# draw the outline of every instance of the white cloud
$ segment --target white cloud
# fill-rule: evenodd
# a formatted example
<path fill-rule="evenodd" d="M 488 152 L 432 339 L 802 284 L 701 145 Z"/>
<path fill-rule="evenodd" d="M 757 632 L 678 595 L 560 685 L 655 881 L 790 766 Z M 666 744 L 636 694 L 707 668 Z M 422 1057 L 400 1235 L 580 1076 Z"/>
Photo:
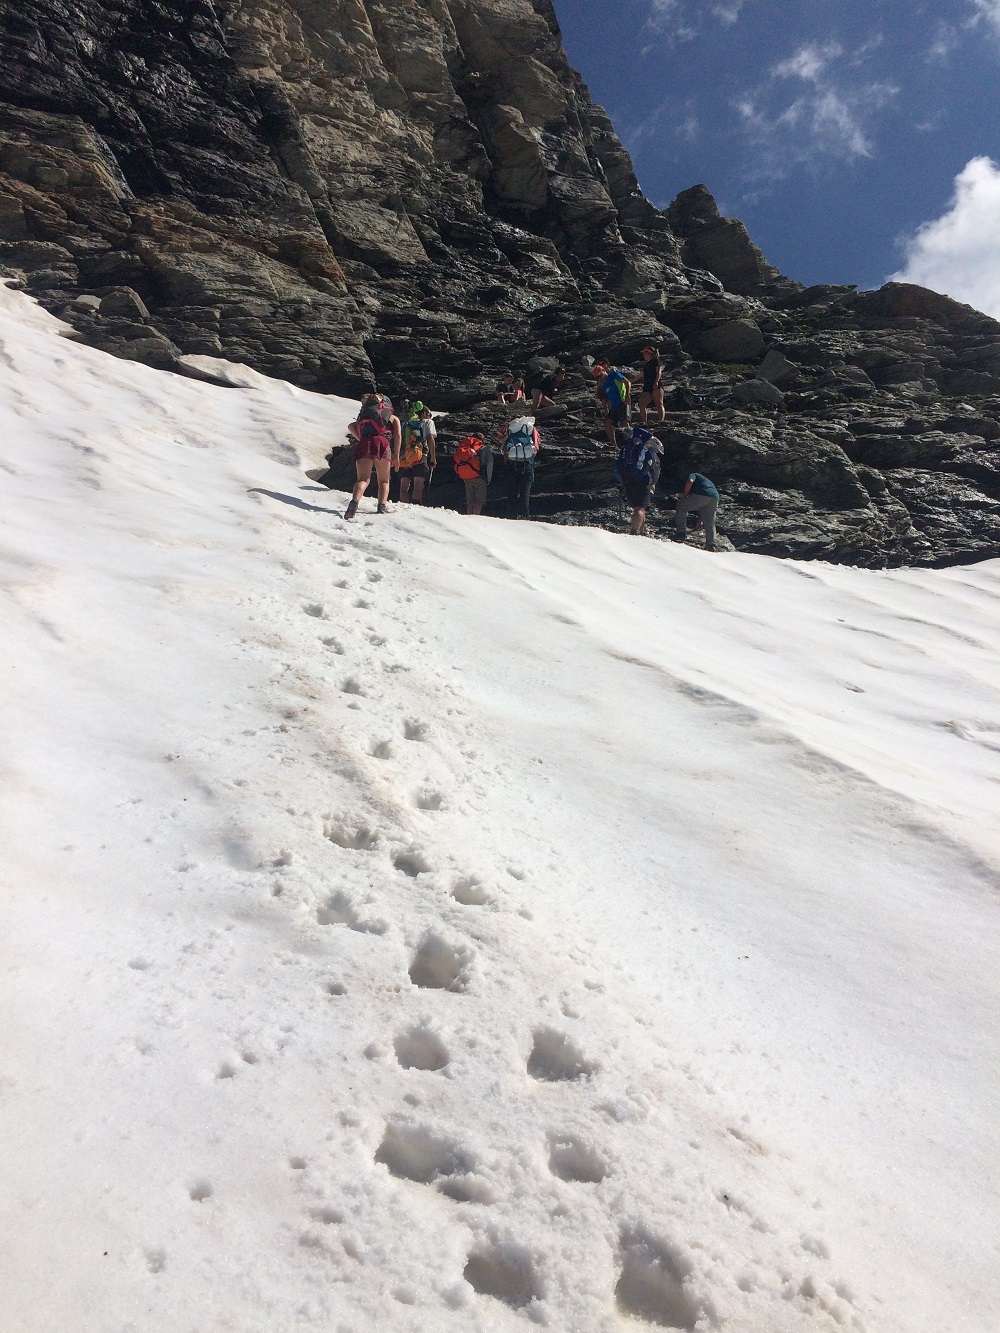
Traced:
<path fill-rule="evenodd" d="M 1000 36 L 1000 0 L 971 0 L 974 12 L 972 24 L 983 22 L 994 29 Z"/>
<path fill-rule="evenodd" d="M 706 14 L 727 26 L 734 24 L 738 19 L 748 0 L 712 0 L 706 5 L 703 0 L 652 0 L 646 26 L 649 31 L 672 42 L 693 40 L 699 35 L 703 27 Z"/>
<path fill-rule="evenodd" d="M 803 46 L 789 58 L 773 67 L 771 72 L 773 78 L 797 78 L 807 81 L 817 83 L 831 62 L 843 54 L 843 48 L 837 43 L 818 45 L 809 43 Z"/>
<path fill-rule="evenodd" d="M 939 218 L 925 223 L 903 242 L 907 264 L 887 280 L 914 283 L 951 296 L 1000 319 L 1000 166 L 985 156 L 972 159 L 955 179 L 955 191 L 948 210 Z"/>
<path fill-rule="evenodd" d="M 781 177 L 791 166 L 819 166 L 828 160 L 849 161 L 873 156 L 874 146 L 869 124 L 895 97 L 899 89 L 880 81 L 860 81 L 851 72 L 879 43 L 874 41 L 849 54 L 839 43 L 807 43 L 773 66 L 764 82 L 746 92 L 735 104 L 746 132 L 758 151 L 751 176 Z"/>

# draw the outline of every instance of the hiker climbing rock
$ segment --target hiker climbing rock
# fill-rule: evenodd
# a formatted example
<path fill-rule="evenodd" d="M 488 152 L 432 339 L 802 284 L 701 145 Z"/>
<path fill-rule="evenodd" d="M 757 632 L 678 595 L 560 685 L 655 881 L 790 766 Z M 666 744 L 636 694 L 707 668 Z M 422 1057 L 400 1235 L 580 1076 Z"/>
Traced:
<path fill-rule="evenodd" d="M 488 487 L 492 477 L 494 462 L 493 452 L 488 444 L 478 436 L 470 435 L 460 441 L 454 454 L 454 467 L 458 478 L 464 482 L 466 499 L 466 512 L 470 515 L 481 515 L 487 497 Z"/>
<path fill-rule="evenodd" d="M 640 535 L 644 532 L 647 510 L 660 474 L 660 462 L 663 451 L 663 444 L 645 427 L 636 426 L 620 432 L 621 445 L 615 471 L 625 499 L 632 509 L 630 529 L 633 534 Z"/>
<path fill-rule="evenodd" d="M 705 528 L 705 550 L 715 551 L 715 518 L 720 499 L 718 490 L 708 478 L 699 472 L 692 472 L 688 475 L 683 491 L 678 498 L 675 516 L 675 530 L 672 539 L 685 542 L 687 535 L 687 515 L 693 513 Z"/>
<path fill-rule="evenodd" d="M 532 411 L 538 411 L 542 406 L 555 406 L 555 397 L 559 390 L 565 375 L 565 367 L 559 366 L 555 371 L 544 376 L 536 385 L 533 391 L 532 402 Z"/>
<path fill-rule="evenodd" d="M 357 442 L 354 452 L 356 479 L 351 500 L 344 515 L 345 519 L 353 519 L 370 482 L 373 466 L 376 473 L 378 488 L 377 513 L 382 514 L 388 512 L 388 495 L 392 468 L 398 466 L 401 443 L 401 425 L 398 417 L 394 414 L 391 402 L 373 390 L 366 393 L 357 421 L 351 424 L 350 432 Z"/>
<path fill-rule="evenodd" d="M 643 349 L 643 387 L 638 402 L 638 412 L 641 423 L 646 425 L 648 409 L 652 406 L 656 407 L 659 422 L 665 422 L 664 392 L 662 385 L 662 364 L 658 348 L 650 346 Z"/>
<path fill-rule="evenodd" d="M 612 367 L 598 365 L 593 368 L 593 375 L 596 381 L 596 397 L 604 418 L 605 428 L 610 444 L 617 445 L 616 429 L 628 424 L 630 407 L 631 383 L 621 372 Z"/>
<path fill-rule="evenodd" d="M 400 503 L 421 503 L 432 470 L 436 465 L 436 430 L 430 410 L 419 400 L 412 404 L 410 416 L 401 429 L 401 446 L 399 456 Z"/>
<path fill-rule="evenodd" d="M 540 449 L 540 437 L 535 425 L 534 417 L 527 416 L 513 419 L 507 428 L 502 448 L 506 459 L 507 477 L 507 517 L 530 518 L 529 506 L 531 489 L 534 479 L 534 461 Z"/>

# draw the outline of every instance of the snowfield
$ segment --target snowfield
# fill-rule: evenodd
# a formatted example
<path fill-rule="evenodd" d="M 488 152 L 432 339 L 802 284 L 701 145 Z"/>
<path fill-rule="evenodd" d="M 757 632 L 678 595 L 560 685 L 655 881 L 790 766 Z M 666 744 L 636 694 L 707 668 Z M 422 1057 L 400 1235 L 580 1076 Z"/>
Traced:
<path fill-rule="evenodd" d="M 554 1329 L 588 1333 L 659 1327 L 749 1333 L 995 1333 L 1000 1326 L 1000 1022 L 999 1015 L 1000 561 L 948 571 L 879 573 L 692 550 L 624 536 L 410 509 L 342 522 L 343 500 L 303 476 L 341 436 L 354 407 L 211 362 L 230 390 L 158 373 L 76 345 L 26 297 L 0 288 L 0 546 L 3 602 L 0 1144 L 0 1325 L 10 1333 L 240 1333 Z"/>

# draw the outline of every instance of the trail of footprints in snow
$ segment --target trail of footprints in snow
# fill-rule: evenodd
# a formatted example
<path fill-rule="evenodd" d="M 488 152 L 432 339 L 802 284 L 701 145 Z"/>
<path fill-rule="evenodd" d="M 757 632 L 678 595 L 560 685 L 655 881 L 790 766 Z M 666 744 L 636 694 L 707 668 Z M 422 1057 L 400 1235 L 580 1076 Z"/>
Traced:
<path fill-rule="evenodd" d="M 681 1253 L 653 1234 L 631 1225 L 619 1228 L 614 1299 L 619 1314 L 656 1327 L 693 1329 L 704 1311 L 685 1286 L 691 1272 Z M 394 1117 L 388 1121 L 373 1158 L 398 1180 L 430 1188 L 455 1203 L 488 1206 L 496 1202 L 495 1186 L 477 1170 L 476 1156 L 452 1137 L 410 1119 Z M 475 1242 L 469 1250 L 462 1276 L 478 1295 L 499 1301 L 515 1311 L 542 1299 L 542 1287 L 530 1252 L 513 1244 Z M 457 944 L 432 929 L 426 932 L 411 954 L 407 977 L 414 988 L 460 994 L 469 986 L 476 954 L 471 945 Z M 586 1084 L 599 1070 L 568 1034 L 541 1024 L 534 1029 L 524 1073 L 536 1084 Z M 578 1135 L 551 1130 L 547 1139 L 547 1167 L 553 1177 L 574 1186 L 600 1187 L 613 1173 L 602 1153 Z M 446 1042 L 429 1021 L 420 1020 L 397 1032 L 391 1044 L 397 1065 L 404 1070 L 439 1074 L 452 1060 Z M 364 911 L 346 894 L 336 890 L 316 911 L 317 924 L 377 936 L 387 935 L 389 923 Z M 380 847 L 379 833 L 367 825 L 326 822 L 324 837 L 346 852 L 371 853 Z M 461 875 L 453 879 L 449 895 L 462 907 L 485 907 L 492 901 L 489 891 L 477 875 Z M 434 868 L 423 852 L 413 848 L 392 854 L 393 868 L 414 881 Z M 411 802 L 418 811 L 432 813 L 447 808 L 444 794 L 427 785 L 415 789 Z M 417 717 L 402 722 L 403 741 L 423 744 L 430 739 L 431 726 Z M 398 758 L 398 742 L 386 737 L 370 741 L 368 755 L 383 762 Z M 351 673 L 340 682 L 344 695 L 366 698 L 363 680 Z M 312 1211 L 313 1220 L 335 1226 L 346 1221 L 341 1211 L 326 1207 Z M 212 1186 L 200 1181 L 190 1190 L 193 1202 L 210 1198 Z M 347 651 L 341 638 L 327 637 L 320 642 L 340 657 Z M 323 604 L 304 604 L 304 614 L 317 619 L 329 618 Z M 328 981 L 324 989 L 333 998 L 348 993 L 342 982 Z M 375 650 L 387 646 L 387 638 L 372 632 L 366 640 Z M 355 610 L 370 610 L 373 604 L 361 595 L 352 603 Z M 380 571 L 368 570 L 366 581 L 375 585 L 384 579 Z M 224 1064 L 217 1077 L 232 1078 L 235 1069 Z M 512 878 L 523 879 L 523 872 L 508 866 Z M 351 586 L 346 578 L 335 585 L 343 590 Z M 346 568 L 354 562 L 345 558 L 337 563 Z"/>

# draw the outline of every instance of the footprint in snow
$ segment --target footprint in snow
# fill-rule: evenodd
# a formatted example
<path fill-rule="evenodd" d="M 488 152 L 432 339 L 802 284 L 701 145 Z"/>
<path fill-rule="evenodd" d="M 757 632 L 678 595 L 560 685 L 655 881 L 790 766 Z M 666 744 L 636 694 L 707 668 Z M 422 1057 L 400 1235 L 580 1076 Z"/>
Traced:
<path fill-rule="evenodd" d="M 344 925 L 357 932 L 366 934 L 383 935 L 388 932 L 388 923 L 379 920 L 369 921 L 362 919 L 351 900 L 343 893 L 338 891 L 330 896 L 325 904 L 318 909 L 316 915 L 317 923 L 323 926 L 336 925 Z"/>
<path fill-rule="evenodd" d="M 480 880 L 474 876 L 464 876 L 455 881 L 451 889 L 451 897 L 463 906 L 481 906 L 489 904 L 491 900 L 487 891 Z"/>
<path fill-rule="evenodd" d="M 597 1071 L 597 1066 L 586 1058 L 578 1047 L 568 1036 L 553 1029 L 545 1028 L 536 1030 L 533 1034 L 533 1046 L 527 1062 L 527 1073 L 536 1081 L 553 1082 L 573 1081 L 590 1077 Z"/>
<path fill-rule="evenodd" d="M 394 1048 L 397 1061 L 402 1068 L 435 1071 L 442 1069 L 449 1063 L 449 1057 L 446 1047 L 438 1035 L 427 1024 L 418 1024 L 399 1034 L 394 1038 Z"/>
<path fill-rule="evenodd" d="M 345 850 L 372 851 L 377 848 L 379 841 L 379 833 L 365 825 L 345 825 L 327 820 L 323 827 L 324 837 Z"/>
<path fill-rule="evenodd" d="M 541 1296 L 532 1261 L 528 1254 L 512 1246 L 477 1249 L 468 1257 L 463 1276 L 478 1294 L 493 1298 L 514 1309 L 522 1309 Z"/>
<path fill-rule="evenodd" d="M 690 1330 L 695 1328 L 702 1311 L 683 1285 L 690 1275 L 690 1266 L 674 1248 L 656 1241 L 642 1232 L 624 1232 L 621 1237 L 619 1254 L 620 1276 L 615 1289 L 616 1304 L 622 1314 L 661 1327 Z"/>
<path fill-rule="evenodd" d="M 421 988 L 462 991 L 467 987 L 467 971 L 472 961 L 471 951 L 466 948 L 453 946 L 441 936 L 431 933 L 424 938 L 413 957 L 408 972 L 412 984 Z"/>
<path fill-rule="evenodd" d="M 430 729 L 427 723 L 423 721 L 415 719 L 409 719 L 404 721 L 403 728 L 405 739 L 410 741 L 423 742 L 427 741 Z"/>
<path fill-rule="evenodd" d="M 384 1165 L 394 1177 L 425 1185 L 433 1185 L 440 1192 L 458 1202 L 493 1203 L 494 1195 L 489 1183 L 474 1174 L 474 1165 L 463 1149 L 452 1139 L 422 1126 L 407 1122 L 388 1124 L 382 1141 L 375 1154 L 375 1161 Z"/>
<path fill-rule="evenodd" d="M 305 614 L 313 618 L 322 619 L 326 619 L 327 615 L 324 605 L 320 603 L 305 604 L 302 608 Z"/>
<path fill-rule="evenodd" d="M 411 878 L 415 878 L 424 873 L 430 872 L 433 867 L 423 853 L 418 850 L 412 850 L 400 853 L 393 856 L 393 864 L 396 869 Z"/>
<path fill-rule="evenodd" d="M 370 754 L 374 757 L 381 760 L 387 760 L 392 758 L 394 754 L 393 746 L 390 740 L 383 740 L 381 741 L 372 741 L 370 749 Z"/>
<path fill-rule="evenodd" d="M 609 1174 L 607 1166 L 597 1152 L 576 1138 L 552 1134 L 549 1138 L 549 1168 L 553 1175 L 566 1182 L 600 1184 Z"/>
<path fill-rule="evenodd" d="M 429 789 L 420 789 L 414 797 L 414 804 L 417 809 L 430 812 L 436 812 L 442 809 L 444 801 L 443 793 Z"/>

